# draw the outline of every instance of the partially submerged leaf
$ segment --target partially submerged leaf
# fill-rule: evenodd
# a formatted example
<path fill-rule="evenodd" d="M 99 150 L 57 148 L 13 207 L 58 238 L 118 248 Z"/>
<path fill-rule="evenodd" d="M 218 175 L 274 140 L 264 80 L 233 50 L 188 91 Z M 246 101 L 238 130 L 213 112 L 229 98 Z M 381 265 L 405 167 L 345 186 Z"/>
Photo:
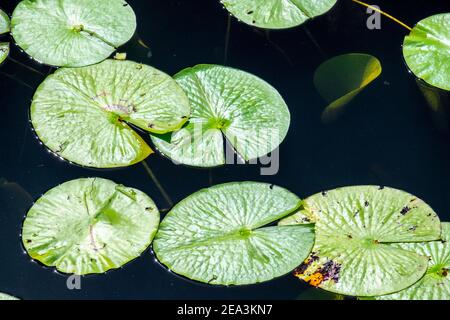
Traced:
<path fill-rule="evenodd" d="M 153 152 L 146 143 L 127 123 L 131 124 L 149 132 L 162 133 L 173 131 L 181 127 L 190 113 L 189 101 L 183 91 L 174 80 L 162 72 L 149 66 L 128 61 L 107 60 L 99 64 L 80 68 L 61 68 L 47 78 L 36 91 L 31 108 L 31 118 L 34 129 L 43 143 L 56 154 L 72 162 L 89 167 L 106 168 L 127 166 L 141 161 Z"/>
<path fill-rule="evenodd" d="M 400 244 L 399 247 L 406 250 L 415 252 L 423 256 L 429 257 L 429 261 L 427 273 L 420 281 L 408 288 L 399 292 L 390 295 L 375 297 L 376 299 L 383 300 L 450 300 L 450 277 L 449 273 L 450 269 L 450 222 L 442 223 L 442 240 L 430 242 L 420 243 Z"/>
<path fill-rule="evenodd" d="M 10 31 L 10 19 L 8 15 L 2 10 L 0 8 L 0 35 L 7 33 Z"/>
<path fill-rule="evenodd" d="M 211 167 L 225 164 L 224 138 L 228 140 L 238 154 L 245 160 L 252 160 L 265 155 L 276 149 L 286 136 L 290 122 L 290 113 L 283 99 L 277 91 L 267 83 L 254 75 L 235 69 L 214 65 L 199 65 L 182 71 L 175 76 L 176 81 L 181 85 L 189 97 L 192 108 L 189 124 L 171 135 L 171 143 L 152 135 L 152 140 L 158 149 L 174 161 L 187 165 L 198 167 Z"/>
<path fill-rule="evenodd" d="M 33 58 L 43 63 L 55 66 L 77 67 L 94 64 L 106 59 L 120 46 L 130 40 L 136 30 L 136 18 L 132 8 L 123 0 L 24 0 L 18 4 L 12 15 L 12 34 L 17 44 Z"/>
<path fill-rule="evenodd" d="M 419 22 L 413 29 L 409 35 L 405 37 L 403 48 L 403 53 L 406 63 L 415 76 L 423 80 L 427 83 L 435 87 L 449 91 L 450 89 L 450 13 L 444 13 L 429 17 Z"/>
<path fill-rule="evenodd" d="M 23 224 L 22 239 L 25 248 L 30 256 L 47 266 L 51 266 L 62 272 L 82 275 L 94 273 L 101 273 L 120 267 L 139 256 L 150 244 L 157 230 L 159 219 L 159 212 L 154 203 L 148 196 L 141 191 L 116 184 L 112 181 L 98 178 L 72 180 L 52 189 L 40 198 L 29 211 Z"/>
<path fill-rule="evenodd" d="M 297 26 L 315 17 L 323 14 L 330 10 L 336 3 L 336 0 L 220 0 L 228 11 L 240 20 L 250 25 L 262 28 L 273 29 L 283 29 Z"/>
<path fill-rule="evenodd" d="M 314 195 L 304 200 L 304 210 L 280 222 L 280 225 L 291 225 L 302 224 L 305 216 L 316 222 L 316 242 L 310 256 L 295 272 L 296 276 L 312 285 L 336 293 L 353 296 L 371 296 L 387 294 L 400 291 L 412 285 L 422 278 L 427 269 L 428 258 L 411 250 L 398 247 L 396 243 L 415 243 L 440 239 L 441 229 L 438 217 L 428 205 L 416 197 L 405 192 L 393 189 L 373 186 L 361 186 L 359 187 L 345 187 Z"/>
<path fill-rule="evenodd" d="M 223 184 L 199 191 L 183 200 L 172 209 L 163 220 L 154 241 L 153 247 L 157 258 L 171 270 L 191 279 L 211 284 L 238 285 L 257 283 L 270 280 L 290 272 L 307 257 L 314 242 L 314 229 L 312 225 L 287 226 L 267 226 L 297 209 L 300 204 L 300 199 L 289 191 L 279 187 L 262 183 L 243 182 Z"/>
<path fill-rule="evenodd" d="M 5 42 L 0 42 L 0 65 L 8 56 L 10 51 L 10 47 L 9 43 Z"/>
<path fill-rule="evenodd" d="M 3 293 L 0 292 L 0 301 L 3 300 L 3 301 L 8 300 L 19 300 L 19 299 L 13 296 Z"/>
<path fill-rule="evenodd" d="M 325 62 L 315 71 L 314 82 L 316 88 L 320 94 L 329 104 L 324 111 L 322 115 L 322 120 L 327 123 L 333 121 L 344 111 L 344 107 L 350 102 L 365 88 L 372 82 L 379 77 L 382 71 L 382 67 L 380 62 L 377 58 L 366 54 L 352 53 L 335 57 Z"/>

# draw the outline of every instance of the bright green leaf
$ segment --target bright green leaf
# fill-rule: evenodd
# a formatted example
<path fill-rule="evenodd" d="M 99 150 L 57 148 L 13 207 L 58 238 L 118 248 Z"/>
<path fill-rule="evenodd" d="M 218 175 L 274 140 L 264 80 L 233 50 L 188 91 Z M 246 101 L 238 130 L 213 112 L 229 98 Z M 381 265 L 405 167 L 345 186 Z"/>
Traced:
<path fill-rule="evenodd" d="M 385 296 L 377 297 L 375 299 L 384 300 L 450 300 L 450 277 L 449 273 L 450 269 L 450 223 L 442 223 L 442 241 L 437 241 L 421 243 L 401 244 L 398 246 L 406 250 L 416 252 L 416 253 L 430 258 L 426 275 L 418 282 L 412 286 L 400 292 Z"/>
<path fill-rule="evenodd" d="M 0 292 L 0 301 L 11 300 L 19 300 L 19 299 L 13 296 L 3 293 Z"/>
<path fill-rule="evenodd" d="M 24 0 L 18 4 L 12 16 L 12 33 L 15 40 L 20 47 L 33 58 L 43 63 L 55 66 L 76 67 L 94 64 L 106 59 L 120 46 L 130 40 L 136 30 L 136 18 L 132 8 L 123 0 Z"/>
<path fill-rule="evenodd" d="M 304 200 L 303 209 L 300 213 L 281 221 L 280 225 L 302 224 L 306 217 L 316 222 L 316 242 L 311 255 L 296 271 L 297 276 L 313 285 L 332 292 L 353 296 L 373 296 L 397 292 L 410 286 L 422 278 L 427 268 L 428 258 L 413 251 L 400 248 L 392 243 L 410 243 L 436 240 L 440 238 L 441 228 L 438 217 L 428 205 L 416 197 L 405 192 L 393 189 L 373 186 L 361 186 L 359 187 L 345 187 L 314 195 Z"/>
<path fill-rule="evenodd" d="M 6 42 L 0 42 L 0 64 L 8 57 L 10 50 L 10 44 Z"/>
<path fill-rule="evenodd" d="M 188 95 L 192 108 L 192 113 L 187 126 L 172 134 L 170 142 L 157 136 L 152 136 L 153 141 L 158 149 L 174 161 L 187 165 L 198 167 L 211 167 L 225 164 L 224 137 L 232 145 L 237 153 L 245 160 L 252 160 L 265 155 L 276 149 L 286 136 L 290 122 L 290 113 L 284 101 L 278 92 L 269 84 L 255 76 L 239 70 L 215 65 L 200 65 L 181 71 L 175 78 Z"/>
<path fill-rule="evenodd" d="M 190 112 L 189 101 L 181 88 L 172 78 L 158 70 L 148 66 L 129 61 L 107 60 L 99 64 L 80 68 L 61 68 L 47 78 L 40 86 L 35 94 L 31 108 L 31 120 L 37 134 L 43 143 L 56 154 L 70 161 L 85 166 L 101 168 L 120 167 L 143 161 L 152 151 L 145 142 L 128 124 L 132 124 L 148 132 L 163 133 L 179 129 L 186 120 Z"/>
<path fill-rule="evenodd" d="M 314 231 L 312 225 L 289 226 L 266 226 L 295 211 L 301 203 L 299 198 L 285 189 L 268 184 L 249 182 L 224 184 L 201 190 L 188 197 L 175 206 L 162 221 L 153 245 L 157 258 L 171 270 L 191 279 L 212 284 L 239 285 L 263 282 L 284 275 L 292 270 L 307 257 L 314 242 Z"/>
<path fill-rule="evenodd" d="M 371 55 L 355 53 L 351 53 L 332 58 L 323 63 L 315 72 L 314 81 L 316 88 L 320 94 L 329 104 L 324 111 L 322 115 L 322 120 L 327 123 L 334 121 L 344 110 L 345 106 L 354 99 L 357 95 L 380 75 L 382 71 L 382 67 L 380 61 Z"/>
<path fill-rule="evenodd" d="M 10 19 L 8 15 L 2 10 L 0 8 L 0 35 L 7 33 L 10 31 Z"/>
<path fill-rule="evenodd" d="M 148 196 L 141 191 L 116 184 L 112 181 L 98 178 L 72 180 L 50 190 L 35 203 L 28 213 L 24 222 L 22 234 L 23 245 L 31 257 L 47 266 L 51 266 L 64 273 L 82 274 L 101 273 L 120 267 L 139 256 L 150 244 L 157 230 L 159 219 L 159 212 L 154 203 Z"/>
<path fill-rule="evenodd" d="M 431 85 L 446 90 L 450 90 L 450 12 L 429 17 L 419 22 L 413 29 L 410 34 L 405 38 L 403 48 L 403 54 L 406 62 L 411 71 L 419 78 Z"/>
<path fill-rule="evenodd" d="M 273 29 L 283 29 L 297 26 L 315 17 L 323 14 L 330 10 L 336 3 L 336 0 L 220 0 L 226 9 L 238 19 L 250 25 L 262 28 Z"/>

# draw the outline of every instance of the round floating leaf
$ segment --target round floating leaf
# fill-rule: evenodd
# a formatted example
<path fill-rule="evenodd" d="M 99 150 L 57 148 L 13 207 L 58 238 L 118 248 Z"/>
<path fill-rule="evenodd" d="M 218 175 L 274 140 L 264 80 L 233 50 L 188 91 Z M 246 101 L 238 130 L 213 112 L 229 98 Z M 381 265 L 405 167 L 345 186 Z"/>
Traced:
<path fill-rule="evenodd" d="M 8 15 L 2 10 L 0 8 L 0 35 L 7 33 L 10 31 L 10 19 Z"/>
<path fill-rule="evenodd" d="M 0 65 L 8 56 L 10 51 L 10 47 L 9 43 L 4 42 L 0 42 Z"/>
<path fill-rule="evenodd" d="M 281 29 L 293 27 L 300 25 L 310 19 L 323 14 L 330 10 L 336 4 L 336 0 L 220 0 L 226 9 L 237 18 L 247 24 L 262 28 L 273 29 Z"/>
<path fill-rule="evenodd" d="M 438 217 L 428 205 L 416 197 L 405 192 L 393 189 L 371 186 L 341 188 L 315 195 L 304 200 L 304 210 L 280 222 L 280 225 L 301 224 L 306 218 L 316 222 L 316 242 L 310 257 L 297 269 L 295 275 L 313 285 L 336 293 L 353 296 L 368 296 L 381 295 L 400 291 L 414 284 L 426 273 L 428 258 L 415 252 L 397 247 L 394 243 L 404 243 L 432 241 L 440 238 L 441 229 Z"/>
<path fill-rule="evenodd" d="M 11 300 L 19 300 L 19 299 L 15 297 L 4 293 L 0 293 L 0 301 Z"/>
<path fill-rule="evenodd" d="M 31 120 L 37 135 L 48 148 L 63 158 L 84 166 L 104 168 L 127 166 L 142 161 L 153 151 L 144 141 L 127 123 L 131 124 L 149 132 L 165 133 L 180 128 L 186 120 L 190 112 L 189 101 L 183 91 L 172 78 L 158 70 L 148 66 L 129 61 L 107 60 L 99 64 L 81 68 L 61 68 L 47 78 L 40 86 L 35 94 L 31 108 Z"/>
<path fill-rule="evenodd" d="M 51 266 L 64 273 L 72 273 L 80 275 L 105 272 L 111 269 L 118 268 L 139 256 L 150 244 L 157 230 L 159 219 L 159 212 L 154 203 L 148 196 L 141 191 L 116 184 L 112 181 L 98 178 L 89 178 L 70 181 L 54 188 L 41 197 L 29 211 L 23 225 L 22 239 L 25 248 L 30 256 L 46 265 Z"/>
<path fill-rule="evenodd" d="M 136 18 L 132 8 L 123 0 L 25 0 L 20 2 L 13 13 L 11 25 L 13 36 L 19 46 L 33 58 L 43 63 L 55 66 L 76 67 L 94 64 L 106 59 L 120 46 L 130 40 L 136 30 Z"/>
<path fill-rule="evenodd" d="M 381 74 L 382 68 L 380 61 L 375 57 L 365 54 L 353 53 L 335 57 L 325 62 L 315 71 L 314 82 L 317 89 L 320 94 L 329 104 L 324 111 L 322 115 L 322 120 L 327 123 L 333 121 L 344 111 L 344 107 L 350 102 L 365 88 Z"/>
<path fill-rule="evenodd" d="M 265 155 L 276 149 L 286 136 L 290 122 L 290 113 L 284 101 L 278 92 L 269 84 L 255 76 L 239 70 L 215 65 L 199 65 L 181 72 L 174 77 L 188 95 L 192 108 L 192 112 L 188 125 L 168 137 L 164 136 L 152 136 L 153 142 L 158 149 L 174 161 L 187 165 L 198 167 L 209 167 L 223 165 L 225 161 L 224 138 L 231 144 L 236 152 L 245 160 L 255 159 Z"/>
<path fill-rule="evenodd" d="M 300 204 L 300 199 L 290 192 L 282 188 L 262 183 L 243 182 L 223 184 L 199 191 L 180 202 L 169 212 L 161 224 L 153 245 L 154 250 L 159 260 L 174 272 L 194 280 L 212 284 L 239 285 L 263 282 L 288 273 L 307 257 L 314 242 L 313 225 L 285 226 L 267 226 L 297 209 Z"/>
<path fill-rule="evenodd" d="M 450 223 L 442 223 L 442 241 L 438 241 L 422 243 L 400 244 L 399 247 L 406 250 L 415 252 L 419 254 L 430 258 L 426 275 L 418 282 L 412 286 L 406 289 L 394 294 L 378 297 L 375 299 L 386 300 L 450 300 L 450 278 L 449 274 L 450 266 Z"/>
<path fill-rule="evenodd" d="M 450 90 L 450 13 L 445 13 L 432 16 L 420 21 L 413 29 L 410 34 L 405 38 L 403 48 L 403 54 L 406 62 L 411 71 L 419 78 L 431 85 L 446 90 Z"/>

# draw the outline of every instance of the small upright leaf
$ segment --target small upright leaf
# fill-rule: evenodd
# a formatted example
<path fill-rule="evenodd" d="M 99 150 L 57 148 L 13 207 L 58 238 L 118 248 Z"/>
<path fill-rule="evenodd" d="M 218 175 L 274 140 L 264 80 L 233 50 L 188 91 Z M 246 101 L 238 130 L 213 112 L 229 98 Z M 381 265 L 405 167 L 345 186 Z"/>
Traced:
<path fill-rule="evenodd" d="M 308 256 L 314 241 L 314 229 L 312 225 L 287 226 L 269 226 L 274 222 L 295 211 L 300 206 L 300 199 L 285 189 L 268 184 L 251 182 L 223 184 L 199 191 L 188 197 L 175 206 L 166 216 L 161 224 L 153 245 L 157 258 L 171 270 L 191 279 L 211 284 L 232 285 L 240 285 L 264 282 L 283 275 L 291 271 Z"/>
<path fill-rule="evenodd" d="M 139 190 L 116 184 L 112 181 L 98 178 L 72 180 L 52 189 L 38 199 L 28 213 L 23 225 L 22 238 L 23 244 L 29 255 L 47 266 L 51 266 L 62 272 L 81 275 L 95 273 L 101 273 L 120 267 L 139 256 L 151 244 L 159 223 L 159 212 L 153 201 L 145 194 Z"/>
<path fill-rule="evenodd" d="M 413 29 L 409 35 L 405 37 L 403 48 L 403 55 L 408 66 L 415 76 L 423 80 L 432 86 L 449 91 L 450 89 L 450 13 L 444 13 L 429 17 L 419 22 Z"/>
<path fill-rule="evenodd" d="M 164 133 L 179 129 L 183 125 L 190 113 L 189 101 L 184 92 L 172 78 L 153 67 L 129 61 L 106 60 L 99 64 L 78 68 L 61 68 L 47 78 L 39 87 L 34 96 L 31 108 L 31 120 L 36 133 L 43 143 L 52 151 L 65 159 L 83 166 L 102 168 L 122 167 L 138 163 L 147 157 L 152 151 L 145 141 L 132 128 L 129 123 L 147 132 Z"/>
<path fill-rule="evenodd" d="M 424 256 L 429 257 L 428 269 L 426 275 L 418 282 L 409 288 L 393 294 L 384 296 L 376 297 L 376 299 L 383 300 L 450 300 L 450 223 L 446 222 L 442 224 L 442 240 L 422 243 L 412 243 L 400 244 L 399 247 L 409 251 L 412 251 Z"/>
<path fill-rule="evenodd" d="M 10 31 L 10 19 L 8 15 L 2 10 L 0 8 L 0 35 L 7 33 Z"/>
<path fill-rule="evenodd" d="M 346 105 L 350 102 L 365 88 L 372 82 L 379 77 L 382 71 L 382 67 L 380 61 L 371 55 L 355 53 L 351 53 L 335 57 L 325 62 L 315 71 L 314 82 L 316 88 L 320 94 L 329 104 L 324 111 L 322 115 L 323 122 L 328 123 L 334 121 L 344 110 Z"/>
<path fill-rule="evenodd" d="M 226 9 L 237 18 L 250 25 L 262 28 L 273 29 L 283 29 L 297 26 L 315 17 L 323 14 L 330 10 L 335 5 L 337 0 L 220 0 Z"/>
<path fill-rule="evenodd" d="M 94 64 L 106 59 L 120 46 L 130 40 L 136 30 L 136 17 L 130 5 L 123 0 L 24 0 L 18 4 L 12 15 L 12 34 L 18 45 L 33 58 L 43 63 L 54 66 L 77 67 Z"/>
<path fill-rule="evenodd" d="M 186 93 L 192 107 L 192 112 L 188 124 L 180 130 L 172 134 L 170 143 L 156 135 L 151 138 L 158 149 L 174 161 L 187 165 L 198 167 L 211 167 L 225 164 L 224 138 L 228 141 L 239 155 L 246 161 L 258 158 L 269 153 L 278 147 L 286 136 L 290 122 L 290 114 L 286 104 L 276 89 L 266 82 L 255 76 L 240 70 L 214 65 L 199 65 L 192 68 L 185 69 L 174 77 Z"/>
<path fill-rule="evenodd" d="M 316 242 L 310 256 L 295 272 L 296 276 L 314 286 L 340 294 L 354 296 L 375 296 L 397 292 L 411 286 L 422 278 L 427 270 L 428 258 L 414 251 L 398 247 L 397 243 L 413 243 L 438 240 L 441 234 L 441 227 L 439 219 L 433 210 L 424 202 L 411 194 L 395 189 L 372 186 L 358 186 L 341 188 L 317 194 L 304 200 L 302 211 L 281 221 L 279 225 L 292 225 L 304 223 L 305 216 L 316 222 Z"/>

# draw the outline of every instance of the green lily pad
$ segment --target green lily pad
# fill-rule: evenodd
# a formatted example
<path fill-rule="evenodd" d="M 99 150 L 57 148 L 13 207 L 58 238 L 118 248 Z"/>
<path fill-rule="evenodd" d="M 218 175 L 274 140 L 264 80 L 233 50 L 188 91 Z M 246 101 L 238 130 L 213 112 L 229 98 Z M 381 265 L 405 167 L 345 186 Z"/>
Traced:
<path fill-rule="evenodd" d="M 373 186 L 358 186 L 341 188 L 311 196 L 304 201 L 303 208 L 300 212 L 280 222 L 280 225 L 302 224 L 305 220 L 316 222 L 316 243 L 309 258 L 295 271 L 296 276 L 312 285 L 336 293 L 353 296 L 369 296 L 382 295 L 397 292 L 412 285 L 422 278 L 427 269 L 428 258 L 413 251 L 400 248 L 393 243 L 415 243 L 440 239 L 441 227 L 437 215 L 426 203 L 414 196 L 398 190 Z"/>
<path fill-rule="evenodd" d="M 0 42 L 0 64 L 4 62 L 4 61 L 8 56 L 10 51 L 10 47 L 9 43 L 5 42 Z"/>
<path fill-rule="evenodd" d="M 425 276 L 418 282 L 412 286 L 402 291 L 389 295 L 378 297 L 374 299 L 385 300 L 450 300 L 450 278 L 449 274 L 450 266 L 450 222 L 442 223 L 442 241 L 437 241 L 422 243 L 400 244 L 399 247 L 406 250 L 416 252 L 416 253 L 430 258 L 427 272 Z"/>
<path fill-rule="evenodd" d="M 431 85 L 446 90 L 450 90 L 450 12 L 429 17 L 419 22 L 413 29 L 409 35 L 405 38 L 403 46 L 403 54 L 406 62 L 410 70 L 419 78 Z"/>
<path fill-rule="evenodd" d="M 35 93 L 31 109 L 31 120 L 37 135 L 48 148 L 59 156 L 78 164 L 89 167 L 106 168 L 127 166 L 141 161 L 153 152 L 143 139 L 130 127 L 128 123 L 149 132 L 163 133 L 179 129 L 188 118 L 190 111 L 189 101 L 183 91 L 171 77 L 152 67 L 129 61 L 107 60 L 99 64 L 80 68 L 61 68 L 43 82 Z"/>
<path fill-rule="evenodd" d="M 15 297 L 4 293 L 0 293 L 0 301 L 11 300 L 19 300 L 19 299 Z"/>
<path fill-rule="evenodd" d="M 357 53 L 352 53 L 335 57 L 325 62 L 315 71 L 314 82 L 316 88 L 320 94 L 329 104 L 322 114 L 322 118 L 323 122 L 328 123 L 334 121 L 344 111 L 344 107 L 349 103 L 363 90 L 371 83 L 378 78 L 382 71 L 382 67 L 380 61 L 375 57 L 370 55 Z"/>
<path fill-rule="evenodd" d="M 185 69 L 175 76 L 176 81 L 181 85 L 189 97 L 192 108 L 189 124 L 173 134 L 168 138 L 152 135 L 152 139 L 156 147 L 164 154 L 176 162 L 196 167 L 211 167 L 225 164 L 224 137 L 231 144 L 236 152 L 245 160 L 252 160 L 265 155 L 276 149 L 286 136 L 290 122 L 290 113 L 284 101 L 278 92 L 266 82 L 255 76 L 239 70 L 215 65 L 199 65 L 192 68 Z"/>
<path fill-rule="evenodd" d="M 188 197 L 175 206 L 162 221 L 153 245 L 157 258 L 172 271 L 191 279 L 211 284 L 238 285 L 257 283 L 270 280 L 288 273 L 307 257 L 314 242 L 314 229 L 312 225 L 287 226 L 266 226 L 293 212 L 298 208 L 301 202 L 299 198 L 285 189 L 263 183 L 244 182 L 223 184 L 199 191 Z"/>
<path fill-rule="evenodd" d="M 226 9 L 237 18 L 247 24 L 261 28 L 274 29 L 283 29 L 297 26 L 302 24 L 310 19 L 323 14 L 330 10 L 336 4 L 337 0 L 220 0 Z"/>
<path fill-rule="evenodd" d="M 24 0 L 18 4 L 13 13 L 11 23 L 12 34 L 17 44 L 33 58 L 48 65 L 70 67 L 77 67 L 95 64 L 108 58 L 117 48 L 130 40 L 136 29 L 136 19 L 133 9 L 123 0 Z"/>
<path fill-rule="evenodd" d="M 105 272 L 120 267 L 139 256 L 150 244 L 157 230 L 159 222 L 159 212 L 154 203 L 147 195 L 138 190 L 119 185 L 109 180 L 97 178 L 88 178 L 70 181 L 52 189 L 42 196 L 33 206 L 28 213 L 23 225 L 22 238 L 24 247 L 30 256 L 47 266 L 51 266 L 64 273 L 71 273 L 80 275 Z"/>
<path fill-rule="evenodd" d="M 2 10 L 0 8 L 0 35 L 7 33 L 10 31 L 10 19 L 8 15 Z"/>

